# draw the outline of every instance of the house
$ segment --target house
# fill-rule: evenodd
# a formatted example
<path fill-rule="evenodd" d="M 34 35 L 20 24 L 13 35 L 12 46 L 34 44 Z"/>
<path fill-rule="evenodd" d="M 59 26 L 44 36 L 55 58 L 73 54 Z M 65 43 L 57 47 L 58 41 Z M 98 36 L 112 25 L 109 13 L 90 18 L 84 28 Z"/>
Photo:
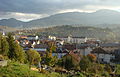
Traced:
<path fill-rule="evenodd" d="M 67 37 L 58 37 L 58 39 L 60 39 L 64 41 L 64 42 L 71 43 L 83 43 L 87 41 L 87 37 L 75 37 L 69 36 Z"/>
<path fill-rule="evenodd" d="M 76 44 L 65 44 L 61 47 L 64 49 L 67 49 L 69 51 L 74 51 L 76 48 Z"/>
<path fill-rule="evenodd" d="M 28 37 L 27 35 L 27 40 L 38 40 L 40 38 L 37 36 L 29 35 Z"/>
<path fill-rule="evenodd" d="M 54 36 L 48 36 L 48 39 L 51 40 L 56 40 L 56 37 Z"/>
<path fill-rule="evenodd" d="M 114 62 L 118 64 L 120 64 L 120 49 L 116 49 L 114 52 L 115 56 Z"/>
<path fill-rule="evenodd" d="M 57 58 L 61 58 L 67 54 L 69 53 L 65 52 L 61 52 L 55 53 L 56 52 L 52 53 L 52 56 L 57 56 Z"/>
<path fill-rule="evenodd" d="M 56 39 L 56 44 L 59 45 L 63 45 L 64 43 L 64 41 L 60 39 Z"/>
<path fill-rule="evenodd" d="M 77 52 L 81 55 L 87 56 L 87 55 L 91 53 L 92 49 L 96 47 L 96 45 L 94 44 L 77 44 L 76 47 L 76 52 Z"/>
<path fill-rule="evenodd" d="M 30 44 L 27 44 L 24 48 L 25 51 L 31 49 L 35 50 L 42 56 L 45 54 L 48 48 L 48 45 L 44 44 L 35 44 L 33 47 L 32 44 L 28 43 Z"/>
<path fill-rule="evenodd" d="M 102 43 L 104 44 L 99 44 L 100 47 L 106 51 L 111 52 L 115 52 L 113 51 L 120 48 L 120 43 Z"/>
<path fill-rule="evenodd" d="M 39 52 L 42 52 L 40 51 L 45 52 L 46 52 L 48 48 L 48 45 L 44 44 L 37 44 L 32 48 L 35 50 Z"/>
<path fill-rule="evenodd" d="M 100 63 L 110 63 L 112 59 L 113 60 L 115 57 L 114 52 L 110 51 L 106 51 L 102 48 L 101 47 L 97 47 L 91 51 L 91 53 L 96 55 L 97 59 Z"/>
<path fill-rule="evenodd" d="M 61 49 L 57 48 L 55 53 L 54 51 L 52 54 L 52 56 L 58 56 L 56 57 L 61 58 L 70 52 L 66 49 Z"/>

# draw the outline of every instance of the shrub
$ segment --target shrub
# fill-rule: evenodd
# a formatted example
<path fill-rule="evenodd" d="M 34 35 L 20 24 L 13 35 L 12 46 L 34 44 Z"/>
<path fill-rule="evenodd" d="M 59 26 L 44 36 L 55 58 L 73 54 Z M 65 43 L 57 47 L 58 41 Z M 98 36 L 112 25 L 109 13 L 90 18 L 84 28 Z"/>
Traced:
<path fill-rule="evenodd" d="M 47 71 L 43 69 L 41 69 L 40 73 L 47 74 L 48 74 L 48 71 Z"/>
<path fill-rule="evenodd" d="M 1 54 L 0 56 L 0 60 L 4 60 L 4 58 Z"/>

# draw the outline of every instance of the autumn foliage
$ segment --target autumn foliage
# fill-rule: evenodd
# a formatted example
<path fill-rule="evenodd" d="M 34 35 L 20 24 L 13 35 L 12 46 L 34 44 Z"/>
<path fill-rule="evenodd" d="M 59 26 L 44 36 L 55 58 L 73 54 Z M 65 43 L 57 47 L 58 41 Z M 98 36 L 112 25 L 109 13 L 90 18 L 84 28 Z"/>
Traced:
<path fill-rule="evenodd" d="M 96 55 L 92 54 L 89 54 L 87 55 L 89 59 L 93 62 L 96 61 Z"/>

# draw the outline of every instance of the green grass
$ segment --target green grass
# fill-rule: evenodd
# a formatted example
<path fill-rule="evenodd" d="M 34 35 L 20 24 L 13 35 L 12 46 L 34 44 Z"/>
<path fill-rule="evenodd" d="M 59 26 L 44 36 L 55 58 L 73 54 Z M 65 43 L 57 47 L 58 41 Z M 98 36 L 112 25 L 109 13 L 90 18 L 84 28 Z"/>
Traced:
<path fill-rule="evenodd" d="M 108 73 L 104 71 L 102 74 L 102 72 L 96 73 L 98 74 L 92 73 L 87 73 L 87 72 L 85 73 L 81 73 L 79 72 L 75 75 L 74 76 L 65 74 L 61 74 L 54 72 L 50 73 L 46 72 L 48 73 L 40 73 L 37 71 L 30 70 L 29 65 L 27 64 L 21 64 L 18 62 L 12 62 L 8 63 L 8 66 L 2 67 L 0 67 L 0 77 L 85 77 L 89 75 L 92 77 L 94 77 L 94 75 L 97 75 L 101 77 L 101 74 L 103 77 L 103 75 L 107 77 L 110 77 L 106 75 L 108 75 Z M 120 65 L 117 65 L 117 74 L 120 74 Z M 102 66 L 104 66 L 103 64 Z"/>
<path fill-rule="evenodd" d="M 66 75 L 62 75 L 58 73 L 52 72 L 54 73 L 43 74 L 36 71 L 34 71 L 30 70 L 28 65 L 26 64 L 21 64 L 17 62 L 12 62 L 7 65 L 9 66 L 1 67 L 0 70 L 0 77 L 66 77 Z"/>
<path fill-rule="evenodd" d="M 120 74 L 120 64 L 118 64 L 116 70 L 117 68 L 116 74 Z"/>

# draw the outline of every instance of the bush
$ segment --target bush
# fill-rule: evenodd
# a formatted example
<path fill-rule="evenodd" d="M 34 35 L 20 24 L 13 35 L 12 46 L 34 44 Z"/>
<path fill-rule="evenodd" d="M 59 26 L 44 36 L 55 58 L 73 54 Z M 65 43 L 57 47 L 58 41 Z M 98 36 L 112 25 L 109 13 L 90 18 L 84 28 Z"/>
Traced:
<path fill-rule="evenodd" d="M 4 60 L 4 58 L 1 54 L 0 56 L 0 60 Z"/>
<path fill-rule="evenodd" d="M 110 76 L 108 72 L 104 72 L 101 76 L 107 77 L 111 77 Z"/>
<path fill-rule="evenodd" d="M 79 72 L 76 74 L 80 77 L 86 77 L 80 72 Z"/>
<path fill-rule="evenodd" d="M 41 69 L 40 73 L 47 74 L 48 74 L 48 71 L 47 71 L 43 69 Z"/>

